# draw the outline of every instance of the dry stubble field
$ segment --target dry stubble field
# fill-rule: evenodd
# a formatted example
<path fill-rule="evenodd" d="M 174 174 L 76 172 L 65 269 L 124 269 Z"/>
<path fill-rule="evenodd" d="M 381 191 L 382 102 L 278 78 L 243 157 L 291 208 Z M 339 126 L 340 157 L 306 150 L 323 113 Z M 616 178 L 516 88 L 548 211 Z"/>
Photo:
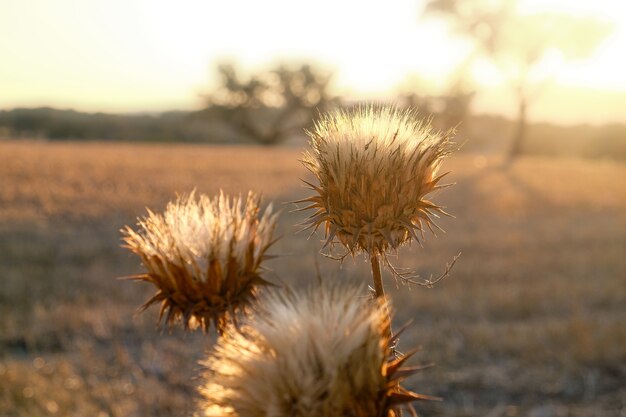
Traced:
<path fill-rule="evenodd" d="M 428 238 L 424 249 L 415 246 L 401 252 L 396 264 L 417 269 L 422 275 L 437 274 L 456 253 L 463 252 L 451 276 L 432 289 L 395 289 L 392 279 L 386 281 L 396 309 L 395 326 L 414 319 L 401 342 L 401 350 L 422 345 L 419 361 L 437 363 L 412 381 L 417 391 L 445 397 L 442 403 L 419 404 L 423 416 L 560 416 L 626 417 L 626 166 L 611 162 L 525 158 L 508 170 L 497 168 L 497 161 L 461 153 L 445 163 L 457 185 L 436 196 L 458 218 L 441 221 L 448 234 Z M 297 178 L 308 175 L 298 162 L 301 150 L 191 145 L 133 145 L 129 144 L 17 142 L 0 142 L 0 416 L 92 416 L 96 417 L 190 416 L 195 408 L 198 362 L 211 345 L 209 337 L 177 331 L 163 334 L 155 327 L 156 308 L 138 316 L 134 311 L 151 293 L 151 287 L 115 279 L 141 271 L 137 260 L 120 248 L 119 229 L 145 213 L 145 206 L 158 210 L 177 194 L 193 190 L 212 194 L 222 188 L 230 194 L 255 189 L 279 204 L 307 194 Z M 282 257 L 272 261 L 272 280 L 298 286 L 315 279 L 315 261 L 326 279 L 369 283 L 368 266 L 359 258 L 340 263 L 318 256 L 319 238 L 296 233 L 295 224 L 304 216 L 290 212 L 286 204 L 280 225 L 281 240 L 272 251 Z"/>

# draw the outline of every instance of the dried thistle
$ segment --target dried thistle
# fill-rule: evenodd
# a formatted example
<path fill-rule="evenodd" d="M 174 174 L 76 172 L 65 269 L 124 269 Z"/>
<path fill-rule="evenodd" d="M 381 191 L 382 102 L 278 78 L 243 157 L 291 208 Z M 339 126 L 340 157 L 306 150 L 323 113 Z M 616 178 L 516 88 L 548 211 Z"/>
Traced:
<path fill-rule="evenodd" d="M 165 322 L 169 325 L 180 319 L 186 329 L 199 326 L 208 331 L 212 324 L 220 334 L 229 322 L 234 320 L 255 299 L 258 287 L 269 284 L 261 276 L 263 260 L 267 257 L 266 252 L 274 241 L 273 235 L 277 215 L 272 213 L 271 203 L 260 216 L 259 198 L 251 191 L 245 200 L 240 197 L 231 199 L 222 193 L 212 199 L 202 194 L 197 201 L 193 192 L 189 196 L 180 198 L 168 204 L 163 214 L 156 214 L 148 210 L 148 216 L 138 221 L 139 231 L 135 231 L 128 226 L 122 230 L 125 246 L 140 257 L 147 273 L 132 278 L 148 282 L 156 286 L 158 292 L 142 306 L 142 311 L 154 303 L 161 303 L 159 322 L 165 317 Z"/>
<path fill-rule="evenodd" d="M 372 256 L 381 255 L 386 261 L 386 252 L 414 239 L 419 242 L 424 238 L 424 230 L 438 227 L 433 220 L 441 214 L 446 214 L 441 207 L 426 198 L 428 194 L 445 186 L 439 184 L 445 174 L 437 175 L 442 159 L 451 152 L 450 132 L 443 133 L 434 130 L 427 121 L 419 121 L 413 111 L 401 111 L 393 108 L 368 106 L 349 111 L 339 110 L 324 116 L 309 133 L 312 150 L 305 153 L 303 163 L 318 179 L 319 185 L 308 184 L 317 194 L 298 202 L 310 203 L 305 209 L 316 210 L 304 225 L 315 230 L 320 226 L 324 225 L 327 245 L 333 243 L 335 236 L 351 254 L 365 252 Z"/>
<path fill-rule="evenodd" d="M 237 332 L 228 332 L 221 338 L 204 364 L 207 368 L 205 385 L 201 389 L 204 400 L 202 411 L 205 416 L 236 417 L 288 416 L 309 417 L 345 416 L 360 417 L 396 417 L 405 406 L 415 416 L 411 401 L 435 398 L 414 393 L 399 386 L 401 381 L 421 368 L 407 368 L 402 366 L 411 355 L 396 358 L 391 347 L 395 342 L 385 332 L 389 320 L 386 302 L 381 299 L 369 301 L 361 297 L 359 288 L 321 287 L 306 294 L 274 293 L 265 299 L 259 312 Z"/>

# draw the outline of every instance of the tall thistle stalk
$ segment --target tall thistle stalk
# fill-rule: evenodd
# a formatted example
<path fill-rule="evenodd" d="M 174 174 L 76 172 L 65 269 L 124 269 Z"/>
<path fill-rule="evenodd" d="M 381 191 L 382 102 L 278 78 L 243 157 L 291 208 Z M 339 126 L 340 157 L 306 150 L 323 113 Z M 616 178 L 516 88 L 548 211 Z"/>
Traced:
<path fill-rule="evenodd" d="M 323 116 L 309 133 L 311 149 L 306 152 L 302 162 L 317 178 L 318 184 L 307 183 L 316 194 L 296 203 L 309 203 L 303 210 L 310 209 L 315 211 L 305 222 L 305 228 L 324 228 L 326 239 L 325 247 L 340 244 L 352 255 L 363 253 L 370 257 L 375 296 L 384 299 L 385 295 L 381 271 L 381 263 L 389 269 L 393 276 L 408 284 L 431 285 L 432 281 L 416 281 L 413 274 L 399 271 L 389 261 L 387 254 L 414 240 L 421 245 L 426 229 L 432 232 L 439 226 L 433 221 L 441 215 L 447 215 L 443 208 L 426 198 L 429 194 L 446 186 L 439 183 L 446 173 L 437 175 L 442 161 L 452 151 L 451 138 L 452 132 L 436 132 L 427 121 L 419 120 L 412 111 L 401 111 L 393 108 L 368 106 L 349 111 L 340 110 Z"/>
<path fill-rule="evenodd" d="M 262 263 L 272 242 L 277 219 L 270 206 L 261 214 L 258 197 L 251 192 L 245 200 L 222 195 L 212 198 L 192 194 L 169 204 L 163 214 L 150 213 L 138 222 L 138 231 L 128 227 L 123 230 L 125 246 L 140 257 L 147 272 L 133 278 L 152 283 L 158 290 L 142 307 L 161 302 L 160 318 L 170 325 L 181 320 L 186 330 L 197 325 L 207 331 L 213 326 L 221 336 L 206 361 L 206 381 L 200 390 L 205 402 L 200 413 L 214 417 L 300 416 L 305 417 L 349 416 L 360 417 L 401 417 L 404 410 L 417 417 L 412 401 L 437 399 L 404 389 L 400 382 L 424 367 L 405 367 L 406 362 L 416 351 L 400 356 L 395 349 L 399 334 L 392 336 L 390 303 L 385 296 L 381 265 L 404 283 L 431 286 L 447 274 L 454 261 L 439 278 L 418 281 L 412 274 L 397 270 L 389 261 L 388 254 L 413 241 L 421 244 L 427 230 L 438 228 L 433 220 L 446 212 L 426 197 L 443 186 L 438 172 L 441 162 L 451 151 L 450 133 L 437 132 L 410 112 L 384 107 L 361 107 L 351 111 L 338 111 L 325 115 L 310 133 L 311 150 L 305 153 L 303 163 L 317 178 L 318 184 L 307 183 L 316 194 L 300 201 L 309 204 L 301 210 L 314 209 L 305 226 L 316 230 L 323 225 L 327 246 L 342 245 L 350 255 L 366 254 L 371 262 L 374 297 L 366 301 L 359 297 L 360 289 L 323 285 L 302 295 L 286 289 L 276 290 L 257 300 L 258 290 L 269 283 L 262 278 Z"/>

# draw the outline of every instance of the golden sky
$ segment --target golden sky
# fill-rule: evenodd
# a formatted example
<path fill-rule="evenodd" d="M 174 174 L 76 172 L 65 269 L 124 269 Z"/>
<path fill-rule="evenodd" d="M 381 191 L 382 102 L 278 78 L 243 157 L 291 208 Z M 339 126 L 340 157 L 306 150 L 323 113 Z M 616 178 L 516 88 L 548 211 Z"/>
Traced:
<path fill-rule="evenodd" d="M 434 93 L 445 87 L 447 77 L 469 50 L 468 42 L 451 37 L 443 21 L 421 19 L 422 0 L 319 0 L 312 2 L 281 0 L 247 1 L 171 0 L 0 0 L 0 108 L 47 105 L 89 111 L 129 112 L 197 108 L 201 103 L 199 95 L 210 87 L 213 80 L 212 64 L 224 58 L 233 58 L 248 68 L 267 67 L 281 59 L 314 61 L 335 72 L 334 86 L 337 92 L 357 98 L 393 98 L 395 89 L 410 74 L 416 74 Z M 548 81 L 545 91 L 531 110 L 531 119 L 565 122 L 589 122 L 626 121 L 626 0 L 520 0 L 524 11 L 551 11 L 596 17 L 614 25 L 614 30 L 588 59 L 567 63 L 555 55 L 541 65 Z M 474 66 L 473 75 L 482 93 L 476 98 L 475 111 L 512 113 L 513 107 L 506 82 L 493 67 L 484 62 Z"/>

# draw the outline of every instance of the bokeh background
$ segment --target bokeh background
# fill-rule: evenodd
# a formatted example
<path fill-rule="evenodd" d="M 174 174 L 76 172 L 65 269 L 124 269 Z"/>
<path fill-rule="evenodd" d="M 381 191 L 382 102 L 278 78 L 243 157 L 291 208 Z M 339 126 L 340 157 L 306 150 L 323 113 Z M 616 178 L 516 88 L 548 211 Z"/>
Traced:
<path fill-rule="evenodd" d="M 446 232 L 400 252 L 394 262 L 426 276 L 440 274 L 456 254 L 462 253 L 450 276 L 432 289 L 398 287 L 388 274 L 386 284 L 394 303 L 396 327 L 412 319 L 399 348 L 424 347 L 415 362 L 437 363 L 408 383 L 417 391 L 444 397 L 441 403 L 417 404 L 423 416 L 626 417 L 626 83 L 626 4 L 620 0 L 422 0 L 289 2 L 285 0 L 213 2 L 195 1 L 6 1 L 0 0 L 0 416 L 190 416 L 197 411 L 199 362 L 211 348 L 211 336 L 156 328 L 157 308 L 138 315 L 136 309 L 153 293 L 149 286 L 116 279 L 142 271 L 138 260 L 121 248 L 119 229 L 151 209 L 160 210 L 178 194 L 257 191 L 283 208 L 269 279 L 298 287 L 316 280 L 316 264 L 325 279 L 367 284 L 371 275 L 362 257 L 340 263 L 318 255 L 321 237 L 295 233 L 303 215 L 291 212 L 288 202 L 308 195 L 300 180 L 310 175 L 298 161 L 307 144 L 304 132 L 323 111 L 371 102 L 414 108 L 441 130 L 454 128 L 460 150 L 443 165 L 454 185 L 433 197 L 457 217 L 440 220 Z"/>

